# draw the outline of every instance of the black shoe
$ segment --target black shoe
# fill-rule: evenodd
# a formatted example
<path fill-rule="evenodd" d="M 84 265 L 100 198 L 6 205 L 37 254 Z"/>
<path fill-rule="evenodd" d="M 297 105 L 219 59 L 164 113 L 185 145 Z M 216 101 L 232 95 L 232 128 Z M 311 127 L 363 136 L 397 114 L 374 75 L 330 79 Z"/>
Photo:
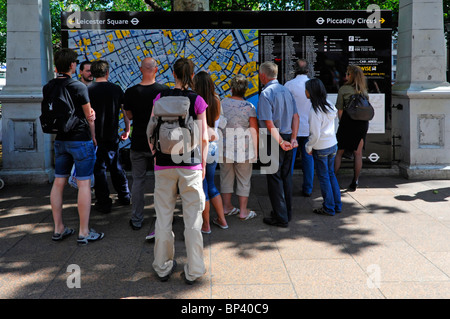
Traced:
<path fill-rule="evenodd" d="M 195 282 L 195 280 L 188 280 L 185 275 L 185 274 L 184 270 L 181 274 L 181 278 L 183 278 L 185 283 L 188 285 L 193 285 Z"/>
<path fill-rule="evenodd" d="M 274 218 L 268 217 L 264 218 L 263 217 L 263 222 L 268 225 L 272 226 L 283 227 L 281 228 L 286 228 L 288 227 L 288 223 L 282 222 L 279 221 Z"/>
<path fill-rule="evenodd" d="M 331 214 L 327 212 L 322 208 L 317 208 L 313 210 L 313 213 L 321 215 L 332 216 L 334 216 L 334 214 Z"/>
<path fill-rule="evenodd" d="M 302 196 L 305 197 L 311 197 L 311 193 L 307 193 L 304 191 L 302 191 Z"/>
<path fill-rule="evenodd" d="M 126 198 L 119 198 L 116 203 L 117 205 L 122 206 L 129 206 L 131 203 L 131 199 L 128 197 L 124 197 Z"/>
<path fill-rule="evenodd" d="M 163 277 L 159 277 L 158 275 L 158 277 L 161 282 L 167 282 L 169 279 L 171 275 L 172 275 L 176 268 L 177 264 L 175 260 L 173 260 L 173 265 L 171 270 L 169 274 Z"/>
<path fill-rule="evenodd" d="M 352 192 L 356 191 L 356 190 L 358 186 L 358 182 L 356 181 L 357 182 L 352 181 L 352 183 L 348 186 L 347 191 Z"/>
<path fill-rule="evenodd" d="M 100 203 L 97 201 L 94 206 L 95 210 L 105 214 L 107 214 L 111 212 L 111 207 L 112 207 L 111 203 L 106 203 L 104 204 Z"/>
<path fill-rule="evenodd" d="M 137 226 L 133 224 L 132 220 L 130 218 L 129 223 L 129 224 L 133 230 L 139 230 L 142 228 L 142 224 L 141 226 Z"/>

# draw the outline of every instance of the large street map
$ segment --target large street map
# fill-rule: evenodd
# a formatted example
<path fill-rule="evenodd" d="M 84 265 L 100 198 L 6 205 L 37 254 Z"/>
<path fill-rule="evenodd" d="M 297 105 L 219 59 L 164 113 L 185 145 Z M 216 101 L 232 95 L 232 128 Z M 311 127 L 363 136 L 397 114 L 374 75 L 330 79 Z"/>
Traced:
<path fill-rule="evenodd" d="M 102 59 L 110 62 L 110 80 L 125 89 L 140 82 L 141 76 L 138 68 L 144 58 L 150 56 L 157 59 L 159 72 L 157 81 L 173 87 L 174 84 L 172 64 L 180 57 L 191 58 L 196 66 L 195 72 L 202 70 L 207 71 L 211 76 L 216 86 L 216 90 L 221 98 L 231 95 L 229 83 L 232 77 L 239 73 L 245 75 L 250 84 L 245 98 L 250 99 L 258 95 L 258 30 L 237 30 L 197 29 L 195 30 L 83 30 L 69 31 L 69 46 L 78 52 L 80 61 L 87 60 L 92 61 Z"/>
<path fill-rule="evenodd" d="M 244 74 L 249 81 L 249 88 L 246 94 L 246 99 L 256 105 L 259 91 L 258 72 L 258 30 L 236 30 L 206 29 L 184 30 L 72 30 L 68 32 L 68 45 L 78 52 L 80 62 L 86 60 L 93 61 L 101 59 L 108 61 L 110 65 L 110 81 L 119 85 L 124 90 L 140 82 L 141 76 L 139 69 L 142 60 L 146 57 L 154 57 L 158 63 L 158 70 L 157 81 L 170 87 L 174 86 L 173 70 L 172 66 L 177 59 L 181 57 L 191 58 L 196 67 L 195 72 L 203 70 L 210 74 L 215 84 L 216 92 L 222 99 L 231 95 L 229 81 L 237 74 Z M 124 129 L 123 119 L 121 115 L 119 133 Z M 130 140 L 121 143 L 121 148 L 129 146 Z"/>

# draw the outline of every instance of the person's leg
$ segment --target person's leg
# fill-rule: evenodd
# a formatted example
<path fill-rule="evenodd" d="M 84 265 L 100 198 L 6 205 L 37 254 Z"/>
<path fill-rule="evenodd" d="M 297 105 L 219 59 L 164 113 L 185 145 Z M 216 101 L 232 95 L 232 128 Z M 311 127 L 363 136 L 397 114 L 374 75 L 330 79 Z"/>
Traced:
<path fill-rule="evenodd" d="M 132 203 L 132 207 L 131 222 L 133 226 L 138 228 L 142 227 L 142 223 L 144 219 L 144 208 L 145 204 L 144 197 L 144 190 L 146 179 L 145 180 L 147 169 L 147 158 L 144 152 L 140 152 L 131 150 L 130 155 L 133 182 L 131 192 Z"/>
<path fill-rule="evenodd" d="M 105 213 L 109 213 L 111 211 L 112 201 L 109 196 L 110 194 L 108 185 L 106 172 L 107 170 L 107 163 L 109 160 L 108 156 L 108 152 L 104 145 L 99 144 L 96 154 L 96 160 L 94 168 L 94 174 L 95 182 L 94 186 L 96 202 L 95 207 L 98 210 Z"/>
<path fill-rule="evenodd" d="M 354 170 L 353 179 L 351 184 L 349 187 L 350 190 L 355 190 L 357 187 L 360 174 L 362 167 L 362 153 L 364 145 L 364 142 L 362 138 L 357 148 L 358 149 L 353 152 L 354 156 Z"/>
<path fill-rule="evenodd" d="M 292 217 L 292 174 L 290 174 L 290 164 L 292 160 L 293 152 L 291 149 L 290 151 L 284 152 L 284 156 L 282 160 L 281 169 L 281 176 L 283 183 L 283 188 L 284 196 L 286 204 L 286 210 L 288 221 L 290 221 Z M 287 135 L 282 138 L 288 140 L 289 136 Z"/>
<path fill-rule="evenodd" d="M 240 213 L 239 216 L 241 218 L 245 218 L 248 216 L 249 212 L 247 205 L 248 203 L 248 198 L 250 193 L 252 172 L 253 164 L 251 163 L 235 163 L 236 181 L 236 195 L 238 196 Z"/>
<path fill-rule="evenodd" d="M 302 166 L 303 178 L 302 193 L 307 196 L 311 195 L 313 187 L 314 171 L 314 160 L 313 156 L 307 153 L 305 146 L 308 141 L 308 137 L 301 137 L 296 139 L 299 139 L 298 147 L 302 157 Z"/>
<path fill-rule="evenodd" d="M 323 204 L 322 206 L 326 213 L 333 215 L 335 214 L 335 210 L 334 195 L 331 187 L 330 178 L 330 173 L 328 172 L 329 166 L 329 161 L 330 149 L 326 149 L 322 150 L 315 150 L 313 151 L 316 168 L 316 173 L 318 177 L 322 196 L 323 198 Z"/>
<path fill-rule="evenodd" d="M 86 237 L 89 233 L 89 222 L 91 206 L 91 182 L 89 178 L 85 180 L 77 180 L 78 190 L 78 195 L 77 200 L 78 210 L 80 222 L 79 232 L 79 236 Z"/>
<path fill-rule="evenodd" d="M 67 183 L 68 178 L 56 177 L 54 180 L 50 195 L 50 200 L 54 225 L 54 233 L 58 233 L 61 234 L 64 230 L 64 225 L 62 216 L 63 200 L 63 194 L 64 188 Z"/>
<path fill-rule="evenodd" d="M 90 231 L 89 226 L 89 222 L 91 206 L 91 175 L 93 174 L 94 166 L 96 162 L 96 156 L 94 146 L 92 141 L 88 141 L 84 142 L 74 142 L 70 143 L 70 152 L 74 158 L 76 173 L 77 171 L 77 180 L 78 192 L 77 203 L 80 222 L 79 233 L 80 238 L 88 236 Z"/>
<path fill-rule="evenodd" d="M 152 265 L 159 277 L 164 277 L 171 273 L 174 262 L 174 235 L 172 231 L 173 213 L 176 204 L 178 175 L 175 169 L 165 169 L 161 170 L 155 171 L 155 179 L 154 198 L 156 215 L 155 230 L 154 261 Z"/>
<path fill-rule="evenodd" d="M 230 213 L 234 208 L 234 207 L 231 201 L 232 197 L 232 194 L 234 190 L 234 179 L 235 181 L 234 163 L 220 163 L 220 181 L 221 193 L 223 205 L 224 214 Z"/>
<path fill-rule="evenodd" d="M 276 173 L 266 175 L 268 186 L 268 193 L 272 208 L 272 217 L 277 223 L 286 224 L 288 223 L 288 211 L 287 202 L 285 196 L 285 185 L 282 175 L 282 171 L 285 155 L 286 152 L 279 148 L 279 153 L 277 157 L 278 163 L 278 169 Z M 289 164 L 289 175 L 290 173 L 290 162 Z M 289 158 L 292 160 L 292 157 Z"/>
<path fill-rule="evenodd" d="M 339 170 L 341 165 L 342 157 L 345 151 L 344 149 L 338 149 L 338 150 L 335 157 L 334 162 L 334 170 L 335 174 L 337 174 Z"/>
<path fill-rule="evenodd" d="M 203 237 L 201 232 L 202 220 L 202 212 L 205 206 L 205 197 L 202 185 L 202 171 L 200 170 L 177 169 L 180 179 L 178 184 L 183 207 L 183 218 L 185 226 L 184 234 L 187 257 L 187 263 L 184 268 L 185 278 L 190 281 L 193 281 L 202 276 L 206 271 L 206 270 L 203 258 Z"/>
<path fill-rule="evenodd" d="M 222 198 L 220 195 L 220 193 L 215 185 L 215 173 L 217 165 L 217 162 L 212 162 L 214 163 L 207 164 L 206 174 L 205 179 L 207 180 L 208 192 L 208 196 L 210 200 L 210 203 L 214 208 L 218 217 L 216 221 L 219 225 L 223 227 L 227 227 L 227 224 L 224 213 Z"/>
<path fill-rule="evenodd" d="M 328 166 L 329 178 L 332 191 L 334 199 L 335 208 L 335 213 L 338 213 L 342 211 L 342 205 L 340 189 L 336 176 L 334 172 L 334 162 L 335 154 L 337 153 L 333 153 L 329 155 L 328 160 Z M 337 149 L 337 146 L 334 147 Z"/>
<path fill-rule="evenodd" d="M 119 157 L 119 143 L 114 143 L 110 145 L 109 156 L 109 168 L 111 179 L 112 184 L 118 195 L 118 199 L 120 204 L 125 205 L 130 205 L 130 192 L 126 175 L 124 170 L 120 162 Z"/>
<path fill-rule="evenodd" d="M 52 212 L 54 223 L 54 233 L 61 234 L 64 230 L 64 226 L 62 214 L 63 204 L 63 194 L 64 188 L 67 183 L 74 161 L 72 155 L 67 151 L 66 146 L 67 142 L 63 141 L 56 140 L 54 143 L 55 163 L 55 178 L 52 187 L 50 195 L 50 200 Z"/>

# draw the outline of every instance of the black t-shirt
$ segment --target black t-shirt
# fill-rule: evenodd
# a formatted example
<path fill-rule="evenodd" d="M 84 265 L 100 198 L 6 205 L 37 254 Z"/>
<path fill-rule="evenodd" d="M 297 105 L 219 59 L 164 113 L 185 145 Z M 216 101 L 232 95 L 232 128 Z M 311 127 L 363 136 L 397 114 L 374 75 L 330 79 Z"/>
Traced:
<path fill-rule="evenodd" d="M 76 125 L 70 132 L 64 133 L 58 133 L 55 138 L 56 140 L 67 141 L 87 141 L 92 140 L 92 138 L 87 120 L 86 120 L 82 105 L 89 103 L 90 101 L 87 87 L 82 83 L 73 79 L 66 87 L 69 92 L 75 106 L 75 114 L 80 120 Z M 47 94 L 46 93 L 47 84 L 43 89 L 43 94 Z M 63 81 L 65 78 L 58 79 L 54 79 L 58 81 Z"/>
<path fill-rule="evenodd" d="M 150 152 L 146 132 L 147 127 L 153 108 L 153 101 L 160 92 L 170 89 L 168 86 L 157 83 L 149 85 L 144 85 L 138 84 L 129 88 L 125 92 L 124 109 L 131 112 L 133 116 L 132 124 L 133 128 L 131 136 L 131 149 L 135 151 L 146 152 Z"/>
<path fill-rule="evenodd" d="M 121 88 L 117 85 L 110 82 L 93 82 L 88 88 L 91 105 L 96 113 L 95 128 L 96 139 L 98 143 L 107 142 L 114 142 L 118 141 L 119 117 L 124 98 L 124 94 Z"/>

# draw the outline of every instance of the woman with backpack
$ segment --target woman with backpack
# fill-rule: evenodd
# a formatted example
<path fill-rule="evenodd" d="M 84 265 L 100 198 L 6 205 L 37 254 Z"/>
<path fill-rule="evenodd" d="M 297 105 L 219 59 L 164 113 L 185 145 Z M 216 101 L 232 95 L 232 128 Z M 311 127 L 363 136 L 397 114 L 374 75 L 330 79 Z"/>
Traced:
<path fill-rule="evenodd" d="M 321 208 L 315 209 L 312 211 L 318 214 L 331 216 L 341 212 L 342 208 L 340 189 L 334 171 L 334 161 L 337 150 L 337 141 L 335 131 L 335 119 L 337 115 L 337 110 L 332 104 L 327 101 L 327 94 L 324 86 L 321 80 L 317 79 L 310 79 L 305 84 L 305 93 L 307 98 L 311 100 L 312 107 L 310 111 L 309 118 L 310 134 L 309 139 L 305 146 L 307 152 L 313 156 L 323 199 L 323 204 Z"/>
<path fill-rule="evenodd" d="M 189 117 L 194 119 L 199 129 L 198 145 L 193 148 L 192 152 L 186 152 L 181 163 L 178 157 L 163 152 L 165 145 L 159 145 L 164 142 L 162 138 L 156 139 L 156 144 L 148 128 L 147 133 L 149 138 L 150 148 L 155 153 L 155 178 L 154 201 L 156 214 L 154 258 L 153 267 L 161 281 L 167 281 L 177 265 L 174 259 L 174 234 L 172 230 L 173 213 L 175 208 L 178 190 L 182 201 L 183 217 L 185 227 L 184 235 L 187 257 L 187 263 L 184 268 L 184 279 L 187 284 L 193 284 L 195 280 L 203 275 L 206 271 L 203 256 L 202 215 L 205 205 L 205 196 L 203 191 L 202 182 L 205 175 L 208 140 L 206 117 L 205 111 L 208 106 L 203 98 L 188 88 L 193 87 L 194 65 L 191 60 L 184 58 L 179 58 L 173 66 L 173 72 L 175 80 L 175 85 L 173 89 L 161 92 L 155 99 L 153 111 L 165 101 L 173 101 L 173 97 L 180 97 L 180 101 L 186 102 L 187 97 L 189 101 Z"/>
<path fill-rule="evenodd" d="M 335 161 L 335 174 L 339 170 L 344 152 L 353 152 L 354 160 L 353 168 L 354 172 L 352 183 L 348 186 L 347 191 L 355 191 L 358 186 L 358 181 L 362 166 L 362 153 L 365 146 L 365 140 L 369 125 L 369 121 L 354 120 L 345 112 L 345 108 L 349 102 L 352 95 L 357 94 L 362 94 L 368 98 L 366 79 L 361 68 L 351 64 L 347 69 L 347 82 L 339 89 L 336 104 L 336 108 L 338 109 L 339 125 L 337 133 L 338 146 L 338 150 Z"/>
<path fill-rule="evenodd" d="M 206 111 L 206 115 L 209 135 L 208 154 L 205 177 L 203 181 L 203 187 L 206 199 L 205 209 L 203 212 L 203 221 L 202 232 L 206 234 L 211 233 L 210 224 L 210 206 L 213 205 L 218 217 L 213 219 L 213 223 L 222 229 L 228 229 L 228 227 L 224 213 L 221 195 L 216 186 L 214 181 L 216 168 L 218 161 L 218 131 L 217 131 L 221 109 L 220 100 L 215 91 L 214 84 L 209 74 L 204 71 L 200 71 L 193 78 L 195 92 L 202 96 L 208 105 Z"/>

